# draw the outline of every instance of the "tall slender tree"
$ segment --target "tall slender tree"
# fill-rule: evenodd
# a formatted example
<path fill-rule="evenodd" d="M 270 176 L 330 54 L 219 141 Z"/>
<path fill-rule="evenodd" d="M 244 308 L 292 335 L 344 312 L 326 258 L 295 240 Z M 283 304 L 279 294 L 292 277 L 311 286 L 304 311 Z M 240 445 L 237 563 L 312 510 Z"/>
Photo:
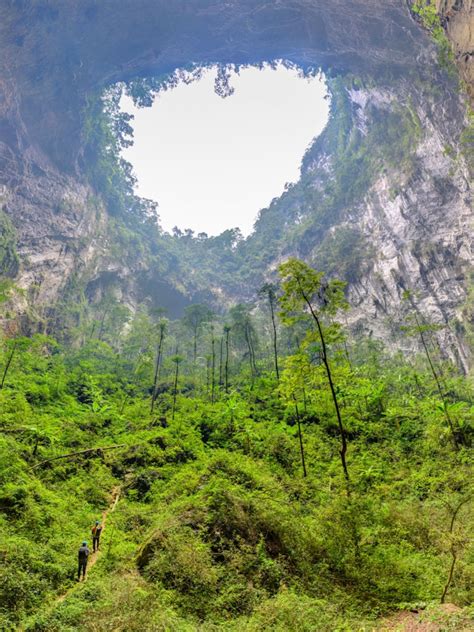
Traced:
<path fill-rule="evenodd" d="M 179 348 L 177 344 L 175 355 L 171 357 L 171 361 L 175 364 L 174 378 L 173 387 L 173 393 L 172 416 L 173 421 L 175 417 L 177 398 L 179 378 L 179 367 L 184 358 L 179 355 Z"/>
<path fill-rule="evenodd" d="M 3 389 L 6 379 L 18 345 L 18 340 L 14 339 L 11 344 L 5 365 L 0 383 L 0 390 Z"/>
<path fill-rule="evenodd" d="M 442 378 L 440 373 L 438 373 L 431 355 L 426 337 L 426 335 L 440 328 L 438 325 L 426 324 L 421 321 L 414 299 L 412 292 L 406 290 L 403 295 L 403 300 L 409 301 L 413 309 L 411 316 L 414 322 L 414 326 L 407 325 L 401 328 L 407 332 L 418 335 L 432 375 L 434 379 L 439 396 L 442 405 L 445 418 L 450 430 L 453 445 L 456 451 L 460 448 L 458 437 L 455 425 L 450 413 L 447 399 L 442 384 Z M 462 433 L 463 432 L 459 432 L 462 443 L 466 443 Z"/>
<path fill-rule="evenodd" d="M 301 424 L 301 420 L 298 405 L 296 398 L 295 397 L 294 401 L 296 417 L 298 430 L 299 443 L 301 460 L 303 472 L 303 476 L 307 478 L 307 472 L 306 468 L 304 448 L 302 434 Z"/>
<path fill-rule="evenodd" d="M 256 362 L 256 353 L 257 337 L 255 328 L 251 318 L 249 306 L 242 304 L 238 304 L 231 309 L 229 313 L 232 320 L 232 328 L 235 334 L 235 338 L 239 339 L 245 346 L 248 352 L 243 356 L 247 355 L 250 368 L 250 373 L 254 379 L 258 372 Z"/>
<path fill-rule="evenodd" d="M 340 453 L 341 462 L 346 482 L 350 482 L 346 456 L 347 452 L 347 434 L 343 422 L 332 370 L 328 353 L 327 339 L 334 339 L 339 328 L 334 318 L 337 311 L 347 307 L 343 291 L 344 283 L 337 280 L 323 281 L 324 273 L 316 271 L 305 263 L 296 259 L 291 259 L 280 265 L 280 274 L 283 280 L 282 286 L 283 292 L 280 302 L 282 309 L 281 313 L 283 321 L 289 326 L 309 314 L 313 323 L 313 331 L 320 346 L 320 357 L 325 370 L 338 423 L 341 444 Z M 307 335 L 307 342 L 313 342 L 313 336 Z M 329 319 L 329 324 L 324 322 Z"/>
<path fill-rule="evenodd" d="M 229 391 L 229 350 L 230 336 L 231 326 L 227 324 L 224 325 L 225 343 L 226 350 L 225 357 L 225 389 L 226 395 Z"/>
<path fill-rule="evenodd" d="M 224 340 L 224 336 L 220 335 L 219 346 L 219 388 L 222 389 L 223 383 L 223 356 Z"/>
<path fill-rule="evenodd" d="M 277 286 L 270 283 L 265 283 L 259 291 L 259 296 L 267 299 L 270 311 L 272 328 L 272 338 L 274 358 L 274 363 L 277 379 L 278 381 L 280 377 L 278 359 L 278 345 L 276 321 L 275 313 L 277 302 L 277 293 L 276 295 Z"/>
<path fill-rule="evenodd" d="M 212 322 L 210 326 L 211 340 L 211 403 L 214 403 L 215 399 L 215 367 L 216 363 L 215 340 L 215 330 L 214 325 Z"/>
<path fill-rule="evenodd" d="M 213 316 L 213 312 L 206 306 L 201 304 L 193 304 L 185 308 L 183 320 L 184 325 L 192 332 L 193 340 L 193 365 L 195 366 L 197 357 L 198 337 L 199 332 L 204 324 L 210 322 Z"/>
<path fill-rule="evenodd" d="M 167 325 L 167 320 L 161 319 L 158 325 L 158 337 L 154 377 L 152 393 L 151 404 L 151 408 L 150 412 L 153 413 L 155 404 L 157 397 L 157 389 L 162 361 L 163 346 Z"/>

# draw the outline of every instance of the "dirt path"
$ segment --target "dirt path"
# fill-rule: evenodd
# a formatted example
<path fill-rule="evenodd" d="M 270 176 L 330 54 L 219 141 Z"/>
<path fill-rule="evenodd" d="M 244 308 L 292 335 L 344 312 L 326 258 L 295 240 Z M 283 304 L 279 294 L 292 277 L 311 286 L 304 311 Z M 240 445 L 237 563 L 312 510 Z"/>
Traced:
<path fill-rule="evenodd" d="M 111 503 L 107 509 L 102 514 L 102 526 L 101 541 L 106 528 L 106 523 L 108 515 L 114 511 L 120 498 L 121 488 L 122 487 L 118 486 L 113 488 L 111 494 L 112 498 Z M 62 602 L 84 582 L 77 582 L 77 584 L 73 586 L 64 593 L 56 597 L 52 605 L 52 609 L 58 604 Z M 102 550 L 98 550 L 90 554 L 87 566 L 86 579 L 99 558 Z"/>
<path fill-rule="evenodd" d="M 114 511 L 119 500 L 122 489 L 120 485 L 111 489 L 111 502 L 109 506 L 102 514 L 102 525 L 103 527 L 102 534 L 104 533 L 108 516 Z M 46 614 L 50 613 L 69 596 L 82 586 L 83 582 L 77 582 L 63 593 L 55 598 L 49 605 L 44 608 L 43 612 Z M 86 579 L 94 566 L 100 557 L 102 551 L 98 551 L 94 553 L 91 553 L 88 561 Z M 28 629 L 29 622 L 28 620 L 18 628 L 18 632 L 23 632 Z"/>
<path fill-rule="evenodd" d="M 441 605 L 433 611 L 429 613 L 424 611 L 403 611 L 386 618 L 378 627 L 374 629 L 374 632 L 442 632 L 446 630 L 456 630 L 456 632 L 472 632 L 473 628 L 468 620 L 461 616 L 461 608 L 449 603 Z"/>

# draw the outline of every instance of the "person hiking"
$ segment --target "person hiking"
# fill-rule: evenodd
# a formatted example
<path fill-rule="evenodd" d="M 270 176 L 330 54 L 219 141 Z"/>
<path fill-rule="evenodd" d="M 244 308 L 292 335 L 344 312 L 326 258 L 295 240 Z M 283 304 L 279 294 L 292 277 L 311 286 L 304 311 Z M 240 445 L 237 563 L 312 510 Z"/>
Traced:
<path fill-rule="evenodd" d="M 88 548 L 87 541 L 83 541 L 79 549 L 78 554 L 78 582 L 81 578 L 81 571 L 83 580 L 85 579 L 87 563 L 90 552 L 90 549 Z"/>
<path fill-rule="evenodd" d="M 96 520 L 96 521 L 91 531 L 92 531 L 93 547 L 93 552 L 94 552 L 99 549 L 101 530 L 102 532 L 102 526 L 99 520 Z"/>

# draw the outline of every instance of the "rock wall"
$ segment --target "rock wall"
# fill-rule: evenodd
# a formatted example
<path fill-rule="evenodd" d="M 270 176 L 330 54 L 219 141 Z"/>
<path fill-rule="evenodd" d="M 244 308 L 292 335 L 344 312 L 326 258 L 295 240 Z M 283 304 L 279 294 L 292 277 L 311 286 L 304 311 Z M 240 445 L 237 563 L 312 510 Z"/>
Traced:
<path fill-rule="evenodd" d="M 443 328 L 438 335 L 443 347 L 453 359 L 467 371 L 472 353 L 462 332 L 473 325 L 463 310 L 468 294 L 469 275 L 474 268 L 474 220 L 470 187 L 471 178 L 460 142 L 462 111 L 447 99 L 443 105 L 431 109 L 425 108 L 426 100 L 420 98 L 417 105 L 413 106 L 421 125 L 421 135 L 410 164 L 399 169 L 392 168 L 378 178 L 354 216 L 350 218 L 370 241 L 373 253 L 372 264 L 367 275 L 351 285 L 350 298 L 355 310 L 350 314 L 353 324 L 359 323 L 369 333 L 384 339 L 390 338 L 400 344 L 400 326 L 408 307 L 403 304 L 403 292 L 408 289 L 414 294 L 419 311 L 425 321 L 440 324 Z M 380 95 L 376 89 L 350 95 L 358 102 L 363 99 L 365 109 L 380 102 Z M 386 107 L 390 105 L 390 99 L 400 101 L 399 93 L 387 96 Z"/>
<path fill-rule="evenodd" d="M 41 321 L 45 310 L 58 300 L 68 281 L 83 270 L 96 259 L 106 215 L 102 205 L 91 189 L 76 178 L 59 170 L 37 144 L 31 141 L 29 130 L 24 123 L 19 106 L 20 98 L 15 83 L 10 79 L 1 83 L 0 114 L 1 127 L 0 142 L 0 204 L 3 211 L 11 218 L 16 230 L 16 249 L 20 259 L 20 268 L 14 282 L 18 290 L 9 309 Z"/>
<path fill-rule="evenodd" d="M 138 76 L 159 75 L 193 63 L 251 63 L 282 58 L 301 64 L 321 66 L 338 72 L 403 73 L 430 58 L 429 39 L 411 19 L 404 0 L 286 0 L 268 3 L 262 0 L 236 0 L 229 2 L 206 0 L 169 1 L 163 0 L 70 0 L 61 3 L 54 0 L 3 0 L 0 4 L 0 76 L 12 78 L 17 88 L 18 104 L 32 142 L 37 143 L 60 168 L 74 170 L 81 152 L 81 109 L 91 93 L 110 84 Z"/>

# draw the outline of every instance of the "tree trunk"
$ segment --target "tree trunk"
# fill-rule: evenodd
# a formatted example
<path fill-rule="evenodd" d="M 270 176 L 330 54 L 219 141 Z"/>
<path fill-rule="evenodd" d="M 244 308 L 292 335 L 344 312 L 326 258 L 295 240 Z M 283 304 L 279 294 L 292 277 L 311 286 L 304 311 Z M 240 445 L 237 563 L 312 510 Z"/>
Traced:
<path fill-rule="evenodd" d="M 229 389 L 229 337 L 230 332 L 228 329 L 226 332 L 226 348 L 225 369 L 225 390 L 226 394 L 228 393 Z"/>
<path fill-rule="evenodd" d="M 303 475 L 306 479 L 307 473 L 305 462 L 305 458 L 303 442 L 302 437 L 301 422 L 297 403 L 295 398 L 295 409 L 297 421 L 299 441 L 301 459 L 303 471 Z"/>
<path fill-rule="evenodd" d="M 450 551 L 452 558 L 448 578 L 444 588 L 443 593 L 440 600 L 442 604 L 444 604 L 449 589 L 452 582 L 453 577 L 456 563 L 457 559 L 457 552 L 454 543 L 451 543 Z M 462 500 L 453 511 L 452 513 L 449 532 L 450 536 L 452 536 L 454 529 L 456 518 L 462 506 L 470 500 L 470 497 L 469 497 Z"/>
<path fill-rule="evenodd" d="M 157 386 L 158 382 L 161 363 L 162 347 L 164 336 L 164 330 L 160 328 L 160 335 L 159 342 L 157 348 L 157 353 L 155 369 L 153 387 L 152 393 L 151 408 L 150 412 L 153 414 L 155 402 L 157 397 Z"/>
<path fill-rule="evenodd" d="M 214 403 L 215 397 L 215 367 L 216 361 L 215 346 L 215 342 L 214 333 L 212 330 L 211 347 L 211 403 Z"/>
<path fill-rule="evenodd" d="M 98 447 L 77 451 L 72 452 L 48 459 L 34 465 L 29 469 L 35 469 L 41 466 L 54 461 L 63 459 L 74 456 L 86 455 L 87 454 L 104 452 L 105 451 L 118 449 L 124 447 L 133 447 L 126 444 L 117 444 L 110 446 L 104 446 Z"/>
<path fill-rule="evenodd" d="M 258 374 L 256 363 L 255 352 L 252 337 L 252 333 L 250 328 L 248 324 L 245 327 L 245 337 L 247 344 L 249 352 L 249 359 L 252 376 L 254 377 Z"/>
<path fill-rule="evenodd" d="M 194 330 L 193 337 L 193 363 L 194 367 L 196 365 L 197 355 L 197 326 Z"/>
<path fill-rule="evenodd" d="M 252 349 L 248 333 L 248 329 L 246 325 L 244 330 L 245 340 L 247 344 L 249 357 L 249 363 L 251 371 L 252 379 L 254 376 L 254 372 L 252 354 Z"/>
<path fill-rule="evenodd" d="M 302 295 L 307 305 L 316 324 L 321 343 L 322 353 L 322 359 L 326 372 L 334 405 L 339 427 L 341 442 L 340 457 L 343 470 L 346 481 L 349 483 L 350 479 L 346 461 L 347 445 L 347 441 L 345 429 L 343 424 L 338 401 L 332 376 L 332 374 L 329 362 L 325 340 L 320 321 L 305 293 L 302 290 Z"/>
<path fill-rule="evenodd" d="M 172 418 L 174 421 L 175 415 L 177 396 L 177 392 L 179 373 L 179 363 L 177 360 L 176 364 L 174 381 L 173 396 Z"/>
<path fill-rule="evenodd" d="M 2 377 L 2 379 L 0 385 L 0 390 L 2 390 L 12 361 L 17 347 L 17 342 L 15 341 L 12 348 L 6 363 Z"/>
<path fill-rule="evenodd" d="M 444 414 L 450 428 L 450 429 L 455 450 L 459 450 L 459 444 L 456 435 L 453 422 L 449 413 L 445 396 L 444 395 L 439 378 L 435 369 L 422 331 L 419 322 L 417 315 L 415 311 L 415 320 L 418 327 L 423 348 L 426 356 L 433 376 L 436 383 L 438 392 L 443 405 Z"/>
<path fill-rule="evenodd" d="M 223 383 L 223 346 L 224 340 L 222 335 L 220 338 L 219 363 L 219 388 L 222 389 Z"/>
<path fill-rule="evenodd" d="M 207 399 L 210 399 L 210 383 L 211 361 L 209 356 L 206 356 L 206 395 Z"/>
<path fill-rule="evenodd" d="M 269 302 L 270 302 L 271 316 L 273 331 L 273 341 L 274 359 L 275 369 L 278 382 L 280 378 L 279 371 L 278 359 L 277 336 L 277 332 L 275 318 L 273 301 L 270 297 Z"/>

